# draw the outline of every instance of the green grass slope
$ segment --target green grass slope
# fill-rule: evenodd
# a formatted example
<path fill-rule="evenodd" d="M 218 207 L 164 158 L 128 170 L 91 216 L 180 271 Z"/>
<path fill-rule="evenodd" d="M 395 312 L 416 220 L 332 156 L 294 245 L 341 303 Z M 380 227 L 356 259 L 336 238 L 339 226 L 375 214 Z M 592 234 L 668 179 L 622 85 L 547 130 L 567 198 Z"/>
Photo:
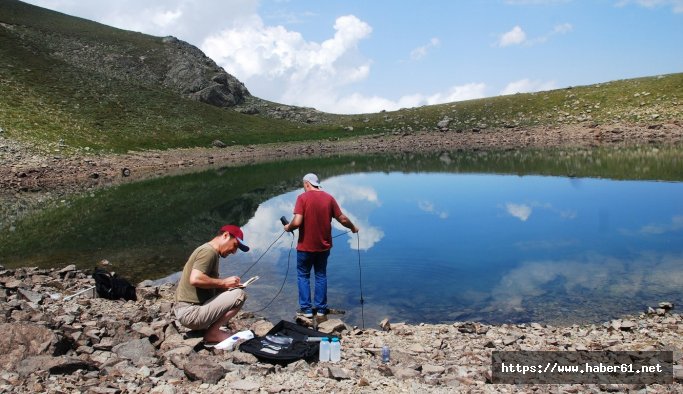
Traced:
<path fill-rule="evenodd" d="M 353 115 L 320 114 L 321 123 L 311 124 L 270 118 L 267 114 L 249 115 L 187 99 L 161 84 L 139 82 L 153 80 L 166 62 L 163 38 L 126 31 L 36 7 L 14 0 L 2 0 L 0 6 L 0 126 L 4 136 L 30 144 L 43 151 L 76 152 L 85 149 L 102 152 L 206 146 L 217 139 L 229 144 L 249 144 L 348 137 L 381 132 L 412 132 L 435 129 L 439 120 L 450 119 L 449 129 L 454 131 L 477 129 L 484 131 L 505 127 L 525 127 L 542 125 L 627 123 L 650 124 L 683 120 L 683 73 L 611 82 L 530 94 L 520 94 L 371 114 Z M 79 67 L 79 56 L 92 56 L 95 45 L 101 55 L 117 57 L 127 61 L 144 58 L 149 75 L 133 78 L 120 71 Z M 66 54 L 54 48 L 69 50 Z M 90 53 L 77 48 L 90 48 Z"/>

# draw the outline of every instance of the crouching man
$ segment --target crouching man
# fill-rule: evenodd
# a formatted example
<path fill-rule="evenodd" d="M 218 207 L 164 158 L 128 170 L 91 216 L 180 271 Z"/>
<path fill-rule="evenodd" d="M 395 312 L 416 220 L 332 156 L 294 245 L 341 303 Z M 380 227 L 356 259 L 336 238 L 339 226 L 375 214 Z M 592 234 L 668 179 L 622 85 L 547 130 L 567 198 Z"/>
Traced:
<path fill-rule="evenodd" d="M 205 330 L 204 341 L 211 344 L 219 343 L 234 334 L 219 329 L 224 325 L 240 311 L 247 297 L 246 292 L 240 288 L 240 277 L 234 276 L 219 279 L 219 258 L 234 254 L 239 249 L 246 252 L 250 249 L 243 243 L 243 232 L 239 227 L 232 225 L 224 225 L 212 240 L 198 247 L 191 255 L 185 265 L 177 287 L 174 310 L 177 320 L 184 326 L 192 330 Z"/>

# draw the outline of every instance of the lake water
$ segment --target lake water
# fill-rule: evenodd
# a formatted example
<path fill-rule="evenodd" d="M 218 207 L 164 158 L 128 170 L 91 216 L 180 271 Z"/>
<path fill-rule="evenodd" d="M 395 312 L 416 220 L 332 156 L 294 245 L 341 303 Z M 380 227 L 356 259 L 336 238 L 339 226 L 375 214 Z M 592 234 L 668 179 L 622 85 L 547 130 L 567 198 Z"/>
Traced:
<path fill-rule="evenodd" d="M 639 311 L 662 300 L 680 301 L 683 278 L 683 183 L 675 183 L 562 178 L 558 177 L 394 172 L 351 174 L 321 180 L 325 190 L 336 197 L 343 209 L 361 230 L 356 236 L 337 225 L 328 268 L 330 306 L 348 311 L 348 318 L 356 323 L 363 318 L 374 323 L 387 316 L 393 321 L 450 321 L 459 320 L 510 321 L 598 321 L 606 317 Z M 295 251 L 289 256 L 292 236 L 286 233 L 245 276 L 261 275 L 261 280 L 251 288 L 248 309 L 260 309 L 272 298 L 288 273 L 279 302 L 268 313 L 279 318 L 290 318 L 296 308 Z M 264 201 L 244 226 L 245 237 L 253 251 L 229 257 L 221 270 L 224 275 L 241 275 L 283 232 L 278 219 L 282 214 L 290 218 L 299 189 Z M 364 316 L 360 316 L 361 289 L 364 297 Z"/>
<path fill-rule="evenodd" d="M 650 152 L 620 154 L 621 165 L 612 165 L 613 151 L 596 158 L 592 152 L 533 156 L 477 154 L 468 158 L 460 152 L 435 156 L 400 155 L 396 157 L 330 158 L 222 169 L 120 186 L 68 201 L 20 221 L 11 232 L 1 231 L 0 261 L 7 266 L 62 266 L 71 262 L 88 269 L 105 257 L 121 275 L 138 280 L 150 278 L 162 282 L 174 281 L 190 253 L 225 222 L 241 223 L 252 251 L 231 256 L 221 263 L 221 274 L 262 278 L 250 287 L 246 310 L 259 312 L 273 321 L 292 318 L 297 308 L 296 257 L 292 234 L 283 234 L 279 216 L 291 217 L 296 196 L 302 192 L 300 179 L 305 172 L 318 171 L 325 191 L 335 196 L 344 211 L 362 230 L 356 235 L 337 225 L 328 268 L 330 307 L 346 310 L 345 322 L 370 326 L 387 317 L 394 322 L 443 322 L 466 320 L 493 322 L 547 322 L 557 324 L 602 321 L 628 313 L 637 313 L 662 301 L 683 302 L 683 186 L 679 152 L 664 160 Z"/>

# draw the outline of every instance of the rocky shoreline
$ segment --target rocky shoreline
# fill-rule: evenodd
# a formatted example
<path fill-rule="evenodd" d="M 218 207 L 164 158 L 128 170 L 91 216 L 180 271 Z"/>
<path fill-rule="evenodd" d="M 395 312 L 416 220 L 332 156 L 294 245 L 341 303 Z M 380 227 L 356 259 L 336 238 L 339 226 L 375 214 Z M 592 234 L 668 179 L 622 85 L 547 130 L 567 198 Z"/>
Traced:
<path fill-rule="evenodd" d="M 475 322 L 412 325 L 383 321 L 365 329 L 350 326 L 335 318 L 319 323 L 319 330 L 342 337 L 342 361 L 336 364 L 300 361 L 284 366 L 260 362 L 253 355 L 236 350 L 231 352 L 205 348 L 201 341 L 176 323 L 172 314 L 173 285 L 156 286 L 148 280 L 137 286 L 138 301 L 115 301 L 94 297 L 94 290 L 72 296 L 95 285 L 90 274 L 70 266 L 59 269 L 0 269 L 0 325 L 4 334 L 0 338 L 0 353 L 5 355 L 0 362 L 0 392 L 164 393 L 225 392 L 295 393 L 304 392 L 478 392 L 482 393 L 515 392 L 625 392 L 660 393 L 683 392 L 683 316 L 671 312 L 672 305 L 664 303 L 658 309 L 595 325 L 549 326 L 540 324 L 488 325 Z M 492 384 L 491 355 L 494 350 L 594 351 L 674 351 L 674 383 L 665 385 L 587 384 L 561 385 L 510 385 Z M 252 330 L 257 335 L 264 335 L 274 324 L 249 312 L 248 300 L 245 309 L 231 324 L 230 330 Z M 384 344 L 391 348 L 391 362 L 383 364 L 379 350 Z"/>
<path fill-rule="evenodd" d="M 486 129 L 452 130 L 440 128 L 415 132 L 395 132 L 341 139 L 240 146 L 231 146 L 131 152 L 124 154 L 90 154 L 86 151 L 64 154 L 59 146 L 36 148 L 0 135 L 0 229 L 6 228 L 32 210 L 44 208 L 70 195 L 89 192 L 95 189 L 157 177 L 172 175 L 228 166 L 238 166 L 290 159 L 350 154 L 446 152 L 460 150 L 493 150 L 643 146 L 652 145 L 671 145 L 683 143 L 683 125 L 680 121 L 658 124 L 613 124 L 599 125 L 587 123 L 553 126 Z"/>
<path fill-rule="evenodd" d="M 683 142 L 683 123 L 673 123 L 644 125 L 620 124 L 601 125 L 587 124 L 500 129 L 484 129 L 407 132 L 395 132 L 341 139 L 241 146 L 231 146 L 131 152 L 124 154 L 91 154 L 84 153 L 63 155 L 58 148 L 52 153 L 36 153 L 35 149 L 0 135 L 0 187 L 6 195 L 18 193 L 72 192 L 155 177 L 224 166 L 236 166 L 306 157 L 323 157 L 331 155 L 412 152 L 438 152 L 460 150 L 500 150 L 534 148 L 538 149 L 661 144 L 677 144 Z"/>

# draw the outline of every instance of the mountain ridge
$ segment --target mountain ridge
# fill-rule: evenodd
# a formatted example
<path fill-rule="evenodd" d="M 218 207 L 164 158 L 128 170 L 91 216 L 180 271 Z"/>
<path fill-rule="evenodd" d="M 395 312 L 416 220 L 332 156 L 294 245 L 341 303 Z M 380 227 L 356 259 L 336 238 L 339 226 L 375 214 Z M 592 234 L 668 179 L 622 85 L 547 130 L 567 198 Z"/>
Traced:
<path fill-rule="evenodd" d="M 119 29 L 13 0 L 3 0 L 0 6 L 0 135 L 34 147 L 38 151 L 65 154 L 87 151 L 120 153 L 135 150 L 189 148 L 217 145 L 240 145 L 349 138 L 392 132 L 408 134 L 432 130 L 453 133 L 452 138 L 465 131 L 490 132 L 500 129 L 587 124 L 637 123 L 646 126 L 683 120 L 683 73 L 618 81 L 542 92 L 502 96 L 376 113 L 349 115 L 328 114 L 315 109 L 274 103 L 251 95 L 245 85 L 220 67 L 197 48 L 174 37 L 157 37 Z"/>

